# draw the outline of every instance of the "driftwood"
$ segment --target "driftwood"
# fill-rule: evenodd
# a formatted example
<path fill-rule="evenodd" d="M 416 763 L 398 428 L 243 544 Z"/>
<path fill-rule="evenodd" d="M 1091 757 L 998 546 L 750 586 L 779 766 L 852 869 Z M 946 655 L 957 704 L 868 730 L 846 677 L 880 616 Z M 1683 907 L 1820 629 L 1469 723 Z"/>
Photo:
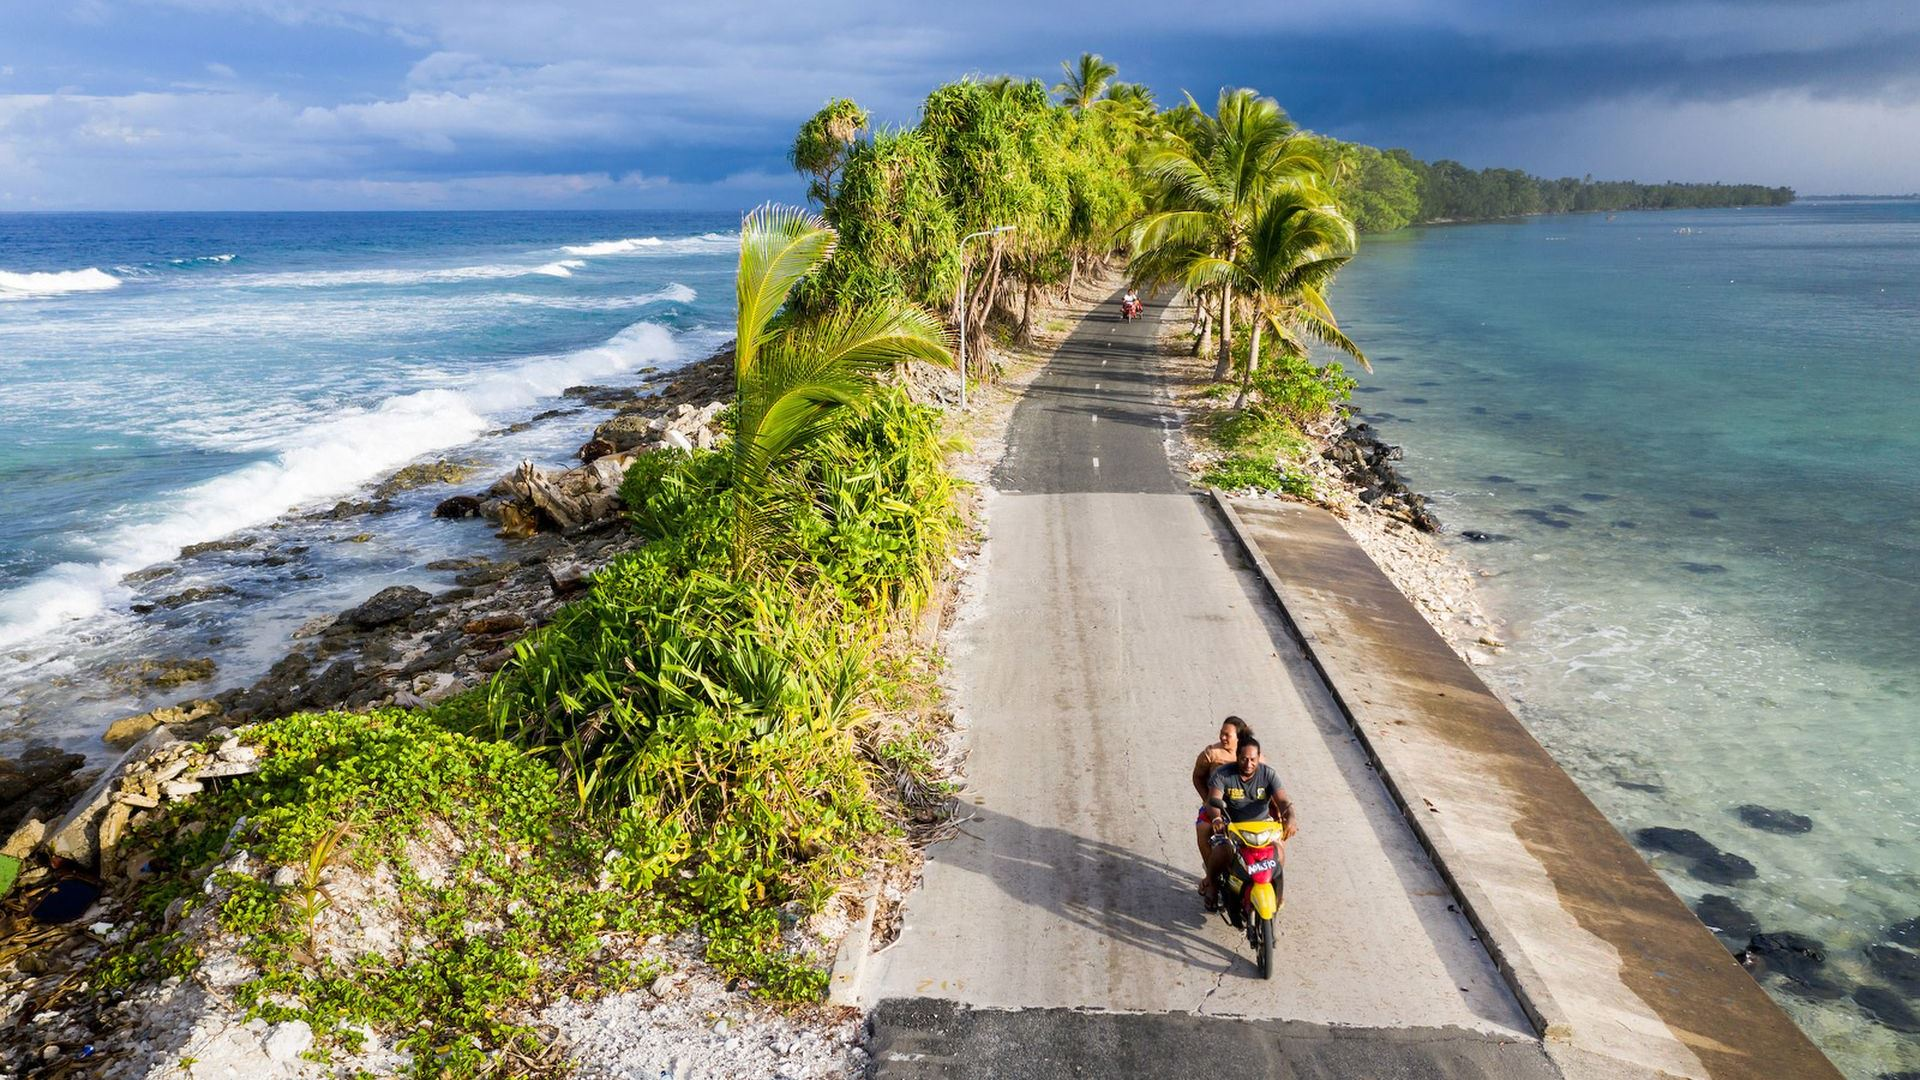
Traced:
<path fill-rule="evenodd" d="M 521 496 L 530 502 L 562 531 L 572 530 L 597 517 L 585 500 L 565 493 L 530 462 L 522 462 L 512 477 L 512 485 Z"/>

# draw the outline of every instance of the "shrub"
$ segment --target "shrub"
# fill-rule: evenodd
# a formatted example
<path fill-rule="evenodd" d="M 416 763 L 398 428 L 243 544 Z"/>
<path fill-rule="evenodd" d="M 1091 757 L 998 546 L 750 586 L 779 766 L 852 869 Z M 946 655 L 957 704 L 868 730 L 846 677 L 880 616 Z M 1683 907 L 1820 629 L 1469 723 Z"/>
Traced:
<path fill-rule="evenodd" d="M 603 953 L 603 933 L 640 929 L 650 907 L 596 887 L 603 837 L 571 820 L 560 799 L 553 770 L 509 745 L 450 732 L 409 710 L 366 714 L 300 714 L 252 726 L 244 735 L 260 752 L 260 768 L 178 806 L 152 837 L 153 866 L 169 868 L 142 887 L 136 903 L 148 925 L 138 944 L 106 967 L 108 984 L 180 972 L 176 940 L 161 934 L 167 907 L 203 900 L 202 878 L 213 875 L 219 928 L 242 939 L 240 952 L 258 966 L 259 976 L 235 989 L 236 1001 L 256 1017 L 306 1020 L 320 1037 L 320 1049 L 359 1043 L 358 1024 L 387 1033 L 414 1058 L 414 1076 L 466 1077 L 490 1074 L 504 1051 L 539 1049 L 533 1030 L 516 1020 L 519 1008 L 565 986 L 591 982 Z M 328 906 L 339 863 L 350 860 L 367 879 L 394 882 L 390 917 L 397 921 L 392 955 L 346 954 L 316 946 L 317 922 Z M 268 868 L 293 864 L 304 871 L 292 886 L 218 868 L 238 851 Z M 446 872 L 429 881 L 416 869 L 414 853 L 432 845 L 446 861 Z M 379 917 L 363 907 L 353 919 Z"/>
<path fill-rule="evenodd" d="M 653 892 L 708 931 L 710 958 L 775 995 L 812 994 L 824 976 L 783 952 L 778 909 L 816 910 L 844 879 L 868 838 L 886 828 L 859 743 L 875 650 L 896 611 L 919 605 L 958 524 L 938 414 L 888 387 L 852 410 L 847 422 L 794 465 L 791 479 L 812 495 L 793 506 L 785 543 L 754 573 L 734 577 L 727 560 L 729 482 L 724 454 L 661 451 L 638 458 L 621 489 L 633 521 L 650 543 L 598 572 L 588 593 L 516 646 L 515 656 L 488 688 L 484 731 L 524 747 L 563 774 L 585 812 L 612 815 L 617 856 L 609 871 L 628 889 Z"/>
<path fill-rule="evenodd" d="M 1276 464 L 1270 459 L 1241 454 L 1235 454 L 1214 463 L 1202 474 L 1202 483 L 1231 491 L 1251 488 L 1268 491 L 1276 491 L 1302 498 L 1311 498 L 1314 493 L 1313 481 L 1307 475 L 1286 469 Z"/>

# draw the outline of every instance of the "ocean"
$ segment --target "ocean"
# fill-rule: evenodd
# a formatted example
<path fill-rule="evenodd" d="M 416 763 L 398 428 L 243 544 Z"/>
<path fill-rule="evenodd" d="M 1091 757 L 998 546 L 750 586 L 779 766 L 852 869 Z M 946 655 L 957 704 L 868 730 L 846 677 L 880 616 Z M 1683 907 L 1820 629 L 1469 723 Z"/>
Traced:
<path fill-rule="evenodd" d="M 217 214 L 0 214 L 0 506 L 0 755 L 38 740 L 100 756 L 103 727 L 117 717 L 253 681 L 287 650 L 289 636 L 309 617 L 342 609 L 389 584 L 451 585 L 452 573 L 424 571 L 424 564 L 497 546 L 484 522 L 432 520 L 431 506 L 451 493 L 481 489 L 522 459 L 563 466 L 593 422 L 561 395 L 568 386 L 626 380 L 702 358 L 730 337 L 739 215 L 728 213 L 461 213 Z M 404 464 L 447 459 L 475 465 L 473 481 L 395 494 L 391 513 L 316 517 L 340 501 L 371 501 L 371 488 Z M 213 659 L 214 678 L 169 689 L 147 685 L 141 659 Z M 232 537 L 248 545 L 177 558 L 183 547 Z"/>
<path fill-rule="evenodd" d="M 1405 452 L 1403 475 L 1434 499 L 1449 548 L 1485 577 L 1482 597 L 1509 647 L 1482 673 L 1624 833 L 1655 825 L 1688 828 L 1755 865 L 1753 879 L 1718 885 L 1694 877 L 1684 859 L 1654 854 L 1654 864 L 1682 897 L 1731 896 L 1767 929 L 1807 933 L 1826 945 L 1829 988 L 1796 987 L 1773 975 L 1762 981 L 1851 1077 L 1920 1068 L 1920 1036 L 1897 1033 L 1850 999 L 1856 987 L 1888 984 L 1863 952 L 1920 909 L 1920 202 L 1819 202 L 1767 209 L 1544 217 L 1369 236 L 1332 295 L 1344 328 L 1374 359 L 1376 375 L 1359 374 L 1358 412 Z M 1743 805 L 1807 816 L 1812 831 L 1782 835 L 1746 824 Z"/>

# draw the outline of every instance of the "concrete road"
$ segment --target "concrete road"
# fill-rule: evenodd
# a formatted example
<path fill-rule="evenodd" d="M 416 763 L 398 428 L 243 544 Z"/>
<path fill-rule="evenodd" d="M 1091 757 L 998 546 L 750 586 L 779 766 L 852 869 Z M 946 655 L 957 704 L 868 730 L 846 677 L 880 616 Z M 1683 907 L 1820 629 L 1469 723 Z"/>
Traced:
<path fill-rule="evenodd" d="M 957 838 L 931 850 L 924 885 L 908 903 L 901 939 L 871 961 L 862 998 L 876 1004 L 876 1047 L 937 1038 L 952 1064 L 930 1074 L 927 1055 L 879 1054 L 881 1075 L 1014 1075 L 978 1069 L 1011 1020 L 979 1021 L 976 1009 L 1065 1009 L 1277 1019 L 1324 1025 L 1447 1031 L 1447 1038 L 1381 1039 L 1380 1053 L 1426 1075 L 1542 1075 L 1520 1060 L 1461 1059 L 1463 1043 L 1532 1041 L 1531 1029 L 1363 756 L 1319 678 L 1288 636 L 1268 595 L 1208 507 L 1177 477 L 1166 452 L 1174 428 L 1154 350 L 1155 318 L 1125 324 L 1110 301 L 1079 326 L 1016 408 L 1005 457 L 986 496 L 990 538 L 951 646 L 958 706 L 969 732 L 968 821 Z M 1290 847 L 1274 979 L 1261 982 L 1244 939 L 1198 905 L 1191 761 L 1229 712 L 1249 720 L 1299 808 L 1302 830 Z M 1132 1053 L 1152 1057 L 1157 1020 L 1141 1016 Z M 1219 1023 L 1220 1037 L 1261 1043 L 1258 1025 Z M 955 1005 L 906 1010 L 902 999 L 938 999 Z M 1078 1075 L 1066 1068 L 1019 1075 Z M 1168 1070 L 1182 1053 L 1168 1043 Z"/>

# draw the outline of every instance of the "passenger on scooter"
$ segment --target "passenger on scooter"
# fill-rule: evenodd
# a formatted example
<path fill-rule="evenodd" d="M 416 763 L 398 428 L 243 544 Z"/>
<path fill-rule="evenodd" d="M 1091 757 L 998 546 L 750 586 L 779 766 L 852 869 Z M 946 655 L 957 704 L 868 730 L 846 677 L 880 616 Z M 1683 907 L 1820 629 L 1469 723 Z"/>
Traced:
<path fill-rule="evenodd" d="M 1192 770 L 1191 781 L 1201 803 L 1194 822 L 1197 844 L 1203 868 L 1200 890 L 1204 896 L 1212 886 L 1211 862 L 1213 846 L 1210 841 L 1213 831 L 1207 804 L 1210 780 L 1214 771 L 1235 761 L 1235 752 L 1240 740 L 1252 738 L 1253 732 L 1249 725 L 1238 716 L 1228 716 L 1221 724 L 1217 740 L 1207 745 L 1197 757 Z"/>
<path fill-rule="evenodd" d="M 1238 740 L 1233 764 L 1219 767 L 1211 774 L 1207 798 L 1210 826 L 1213 832 L 1224 832 L 1228 824 L 1260 820 L 1276 820 L 1283 825 L 1282 840 L 1291 839 L 1297 832 L 1293 804 L 1274 770 L 1262 762 L 1259 742 L 1249 735 Z M 1209 911 L 1218 906 L 1212 877 L 1228 864 L 1232 852 L 1223 844 L 1212 846 L 1208 854 L 1208 880 L 1203 892 Z M 1284 866 L 1284 842 L 1276 845 L 1276 860 Z"/>

